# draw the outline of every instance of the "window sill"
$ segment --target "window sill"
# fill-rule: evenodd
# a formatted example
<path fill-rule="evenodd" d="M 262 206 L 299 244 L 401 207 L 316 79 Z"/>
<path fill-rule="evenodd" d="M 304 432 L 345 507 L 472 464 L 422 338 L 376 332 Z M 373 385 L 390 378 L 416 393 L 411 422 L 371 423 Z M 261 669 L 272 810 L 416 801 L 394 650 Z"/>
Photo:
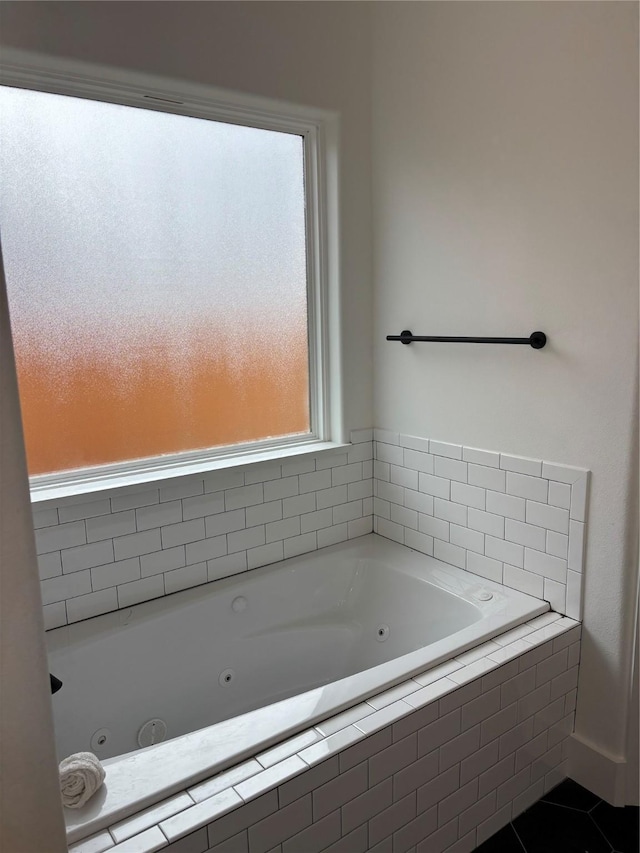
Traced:
<path fill-rule="evenodd" d="M 103 473 L 91 475 L 73 482 L 57 483 L 31 483 L 31 501 L 33 505 L 98 493 L 106 497 L 112 492 L 125 488 L 145 485 L 150 483 L 208 473 L 215 471 L 249 467 L 257 464 L 300 457 L 315 456 L 328 452 L 336 452 L 352 446 L 347 442 L 318 441 L 310 443 L 262 450 L 251 453 L 210 459 L 189 460 L 182 463 L 174 459 L 161 466 L 124 472 Z"/>

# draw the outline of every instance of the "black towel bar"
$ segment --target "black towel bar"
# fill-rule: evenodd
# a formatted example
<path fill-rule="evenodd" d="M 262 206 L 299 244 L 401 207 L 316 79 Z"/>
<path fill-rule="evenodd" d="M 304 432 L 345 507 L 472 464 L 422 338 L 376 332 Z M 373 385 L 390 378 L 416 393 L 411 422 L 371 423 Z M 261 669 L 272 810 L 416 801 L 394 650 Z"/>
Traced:
<path fill-rule="evenodd" d="M 392 341 L 398 341 L 407 345 L 413 342 L 456 342 L 471 343 L 494 344 L 512 344 L 529 345 L 535 349 L 542 349 L 548 341 L 545 333 L 540 331 L 535 331 L 528 337 L 523 338 L 511 337 L 469 337 L 447 336 L 421 336 L 415 335 L 409 330 L 404 330 L 398 335 L 388 335 L 385 340 Z"/>

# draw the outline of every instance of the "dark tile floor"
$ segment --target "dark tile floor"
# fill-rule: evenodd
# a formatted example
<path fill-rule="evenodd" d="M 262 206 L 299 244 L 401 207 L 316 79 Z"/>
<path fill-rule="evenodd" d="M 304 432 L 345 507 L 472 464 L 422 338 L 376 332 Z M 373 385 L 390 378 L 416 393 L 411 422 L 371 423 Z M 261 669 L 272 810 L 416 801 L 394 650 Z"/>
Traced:
<path fill-rule="evenodd" d="M 639 807 L 614 808 L 568 778 L 552 790 L 520 816 L 476 849 L 476 853 L 639 853 Z"/>

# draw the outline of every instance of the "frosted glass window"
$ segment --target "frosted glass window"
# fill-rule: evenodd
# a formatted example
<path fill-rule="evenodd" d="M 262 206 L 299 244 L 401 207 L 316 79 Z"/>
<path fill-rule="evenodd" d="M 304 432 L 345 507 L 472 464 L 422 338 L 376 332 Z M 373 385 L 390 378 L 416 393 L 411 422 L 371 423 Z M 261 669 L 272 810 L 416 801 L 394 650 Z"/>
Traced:
<path fill-rule="evenodd" d="M 310 433 L 304 169 L 303 136 L 55 94 L 1 87 L 0 223 L 29 468 L 32 475 Z"/>

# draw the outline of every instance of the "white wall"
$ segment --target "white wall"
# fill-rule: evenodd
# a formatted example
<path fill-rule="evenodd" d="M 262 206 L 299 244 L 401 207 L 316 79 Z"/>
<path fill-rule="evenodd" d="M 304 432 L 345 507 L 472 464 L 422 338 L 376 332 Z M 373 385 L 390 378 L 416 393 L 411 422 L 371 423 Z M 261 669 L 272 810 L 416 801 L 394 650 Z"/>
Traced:
<path fill-rule="evenodd" d="M 631 3 L 374 3 L 373 144 L 375 391 L 375 426 L 432 438 L 583 466 L 593 470 L 586 578 L 585 622 L 576 732 L 601 751 L 619 757 L 625 753 L 635 575 L 630 519 L 637 482 L 630 461 L 636 408 L 638 316 L 638 100 L 637 67 L 638 6 Z M 408 327 L 416 334 L 522 336 L 541 328 L 551 339 L 545 350 L 447 344 L 400 345 L 383 339 Z"/>
<path fill-rule="evenodd" d="M 372 426 L 371 289 L 370 108 L 370 18 L 368 4 L 227 2 L 203 3 L 159 2 L 7 2 L 2 4 L 0 38 L 3 45 L 62 58 L 140 71 L 340 112 L 342 185 L 341 204 L 342 274 L 345 287 L 343 309 L 345 376 L 345 430 Z"/>

